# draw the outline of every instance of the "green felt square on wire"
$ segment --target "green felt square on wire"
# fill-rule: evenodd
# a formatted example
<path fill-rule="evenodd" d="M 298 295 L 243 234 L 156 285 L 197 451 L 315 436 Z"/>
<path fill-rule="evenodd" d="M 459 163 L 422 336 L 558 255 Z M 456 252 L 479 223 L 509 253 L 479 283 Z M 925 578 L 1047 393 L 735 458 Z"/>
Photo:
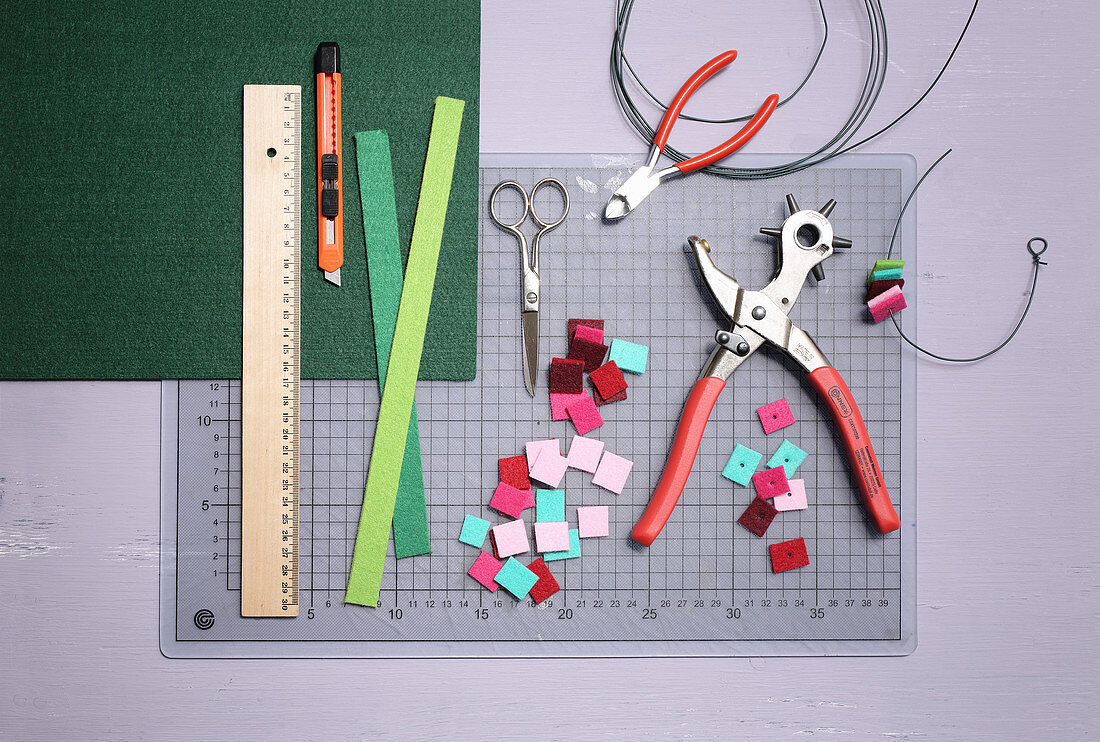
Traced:
<path fill-rule="evenodd" d="M 904 268 L 905 264 L 905 260 L 877 260 L 874 265 L 872 271 L 890 270 L 895 269 L 900 270 Z"/>
<path fill-rule="evenodd" d="M 867 280 L 867 285 L 879 280 L 890 280 L 901 279 L 903 276 L 903 271 L 900 269 L 876 270 L 871 272 Z"/>
<path fill-rule="evenodd" d="M 581 545 L 578 529 L 569 529 L 568 534 L 570 547 L 569 551 L 551 552 L 542 553 L 542 557 L 544 561 L 553 561 L 567 559 L 576 558 L 581 556 Z"/>
<path fill-rule="evenodd" d="M 536 522 L 561 522 L 566 520 L 565 513 L 565 491 L 559 490 L 537 489 L 536 494 Z"/>
<path fill-rule="evenodd" d="M 771 469 L 782 466 L 788 478 L 792 477 L 796 470 L 804 461 L 807 458 L 808 454 L 797 446 L 785 438 L 776 452 L 769 460 L 767 464 L 767 468 Z"/>
<path fill-rule="evenodd" d="M 491 525 L 489 521 L 483 519 L 472 515 L 466 514 L 464 519 L 459 537 L 459 541 L 466 544 L 480 548 L 483 546 L 485 538 Z"/>
<path fill-rule="evenodd" d="M 634 343 L 616 338 L 612 340 L 609 355 L 609 361 L 614 361 L 621 370 L 636 374 L 643 374 L 646 368 L 648 352 L 648 346 Z"/>
<path fill-rule="evenodd" d="M 743 486 L 748 486 L 755 471 L 763 457 L 763 454 L 738 443 L 722 471 L 722 476 Z"/>
<path fill-rule="evenodd" d="M 493 579 L 499 585 L 505 589 L 518 599 L 522 600 L 529 592 L 534 585 L 538 582 L 539 576 L 517 561 L 514 557 L 510 557 Z"/>

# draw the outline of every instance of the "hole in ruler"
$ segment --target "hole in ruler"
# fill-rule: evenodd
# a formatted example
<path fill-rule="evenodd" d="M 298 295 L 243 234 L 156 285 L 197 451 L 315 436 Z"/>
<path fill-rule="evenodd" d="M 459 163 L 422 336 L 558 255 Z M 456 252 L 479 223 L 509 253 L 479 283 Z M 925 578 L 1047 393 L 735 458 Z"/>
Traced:
<path fill-rule="evenodd" d="M 269 158 L 271 158 L 275 157 L 277 153 L 276 149 L 272 147 L 273 148 L 268 148 L 266 153 Z"/>

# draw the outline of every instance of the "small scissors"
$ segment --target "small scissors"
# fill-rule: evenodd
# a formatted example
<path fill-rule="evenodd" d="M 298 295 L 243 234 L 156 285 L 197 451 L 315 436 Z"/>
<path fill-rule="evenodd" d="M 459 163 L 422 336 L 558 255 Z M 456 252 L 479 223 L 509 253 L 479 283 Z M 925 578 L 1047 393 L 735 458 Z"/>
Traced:
<path fill-rule="evenodd" d="M 511 180 L 503 181 L 494 188 L 490 196 L 490 212 L 492 220 L 502 229 L 511 233 L 518 239 L 522 258 L 521 289 L 521 321 L 523 344 L 523 372 L 525 385 L 530 395 L 534 396 L 536 373 L 538 366 L 540 277 L 539 270 L 539 248 L 542 235 L 555 229 L 563 222 L 569 211 L 569 197 L 565 185 L 556 178 L 547 177 L 537 183 L 529 193 L 518 183 Z M 556 220 L 545 221 L 536 213 L 533 199 L 542 186 L 555 186 L 562 195 L 564 202 L 563 210 Z M 497 197 L 500 191 L 510 187 L 519 192 L 523 200 L 523 210 L 515 222 L 506 223 L 497 215 Z M 539 228 L 535 234 L 529 251 L 526 236 L 518 229 L 526 220 L 529 214 Z"/>

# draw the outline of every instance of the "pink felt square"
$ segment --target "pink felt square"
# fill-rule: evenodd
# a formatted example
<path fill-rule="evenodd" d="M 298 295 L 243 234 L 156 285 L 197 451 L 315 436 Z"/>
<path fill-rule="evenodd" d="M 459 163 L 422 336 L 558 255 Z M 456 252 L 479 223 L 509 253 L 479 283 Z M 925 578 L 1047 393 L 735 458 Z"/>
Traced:
<path fill-rule="evenodd" d="M 609 535 L 608 512 L 608 506 L 585 506 L 587 507 L 577 507 L 579 538 L 604 537 Z"/>
<path fill-rule="evenodd" d="M 598 466 L 593 479 L 594 484 L 617 494 L 621 494 L 634 462 L 609 452 L 605 452 Z"/>
<path fill-rule="evenodd" d="M 755 473 L 751 478 L 759 497 L 766 499 L 785 494 L 790 488 L 784 469 L 779 467 Z"/>
<path fill-rule="evenodd" d="M 525 451 L 529 469 L 534 466 L 535 461 L 539 453 L 544 450 L 549 450 L 560 456 L 560 445 L 558 439 L 551 439 L 527 442 L 525 445 Z"/>
<path fill-rule="evenodd" d="M 591 473 L 595 472 L 604 449 L 604 443 L 598 440 L 577 435 L 572 438 L 567 457 L 567 466 Z"/>
<path fill-rule="evenodd" d="M 876 323 L 881 322 L 893 313 L 899 312 L 907 306 L 906 302 L 899 286 L 893 286 L 867 303 L 873 319 Z"/>
<path fill-rule="evenodd" d="M 787 401 L 785 398 L 763 406 L 756 410 L 766 435 L 796 423 L 795 419 Z"/>
<path fill-rule="evenodd" d="M 526 526 L 523 520 L 513 520 L 493 527 L 489 530 L 497 559 L 502 559 L 511 556 L 529 551 L 529 545 Z"/>
<path fill-rule="evenodd" d="M 504 565 L 489 553 L 482 551 L 468 571 L 467 573 L 491 592 L 495 592 L 498 586 L 494 579 L 496 575 Z"/>
<path fill-rule="evenodd" d="M 515 518 L 521 517 L 523 510 L 534 506 L 534 498 L 531 489 L 522 490 L 501 481 L 497 486 L 489 503 L 490 507 L 505 515 Z"/>
<path fill-rule="evenodd" d="M 568 419 L 567 406 L 589 396 L 588 392 L 582 392 L 574 394 L 570 393 L 560 393 L 550 392 L 550 399 L 552 420 L 556 421 Z"/>
<path fill-rule="evenodd" d="M 803 479 L 791 479 L 789 482 L 789 491 L 784 494 L 775 496 L 773 500 L 774 507 L 779 511 L 803 510 L 808 508 L 807 496 L 805 487 L 805 483 Z"/>
<path fill-rule="evenodd" d="M 560 522 L 535 522 L 535 534 L 537 552 L 569 551 L 568 522 L 562 521 Z"/>
<path fill-rule="evenodd" d="M 583 399 L 577 400 L 567 405 L 566 410 L 578 433 L 583 435 L 603 425 L 604 422 L 594 402 L 590 396 L 586 395 Z M 578 326 L 578 331 L 584 326 Z"/>
<path fill-rule="evenodd" d="M 564 475 L 567 467 L 567 460 L 555 450 L 548 449 L 539 454 L 530 470 L 530 478 L 547 485 L 552 488 L 556 488 Z"/>
<path fill-rule="evenodd" d="M 603 329 L 585 325 L 578 325 L 574 332 L 573 338 L 570 338 L 570 343 L 575 338 L 582 338 L 597 344 L 603 344 L 604 333 Z"/>

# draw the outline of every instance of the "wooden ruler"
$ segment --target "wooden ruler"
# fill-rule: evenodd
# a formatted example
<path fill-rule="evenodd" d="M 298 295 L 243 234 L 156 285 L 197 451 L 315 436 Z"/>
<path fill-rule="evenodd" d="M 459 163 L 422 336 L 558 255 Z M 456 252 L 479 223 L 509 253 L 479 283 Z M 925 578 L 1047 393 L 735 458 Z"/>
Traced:
<path fill-rule="evenodd" d="M 244 87 L 243 353 L 242 380 L 242 479 L 241 614 L 247 617 L 298 616 L 299 486 L 299 337 L 301 221 L 301 86 L 249 85 Z"/>

